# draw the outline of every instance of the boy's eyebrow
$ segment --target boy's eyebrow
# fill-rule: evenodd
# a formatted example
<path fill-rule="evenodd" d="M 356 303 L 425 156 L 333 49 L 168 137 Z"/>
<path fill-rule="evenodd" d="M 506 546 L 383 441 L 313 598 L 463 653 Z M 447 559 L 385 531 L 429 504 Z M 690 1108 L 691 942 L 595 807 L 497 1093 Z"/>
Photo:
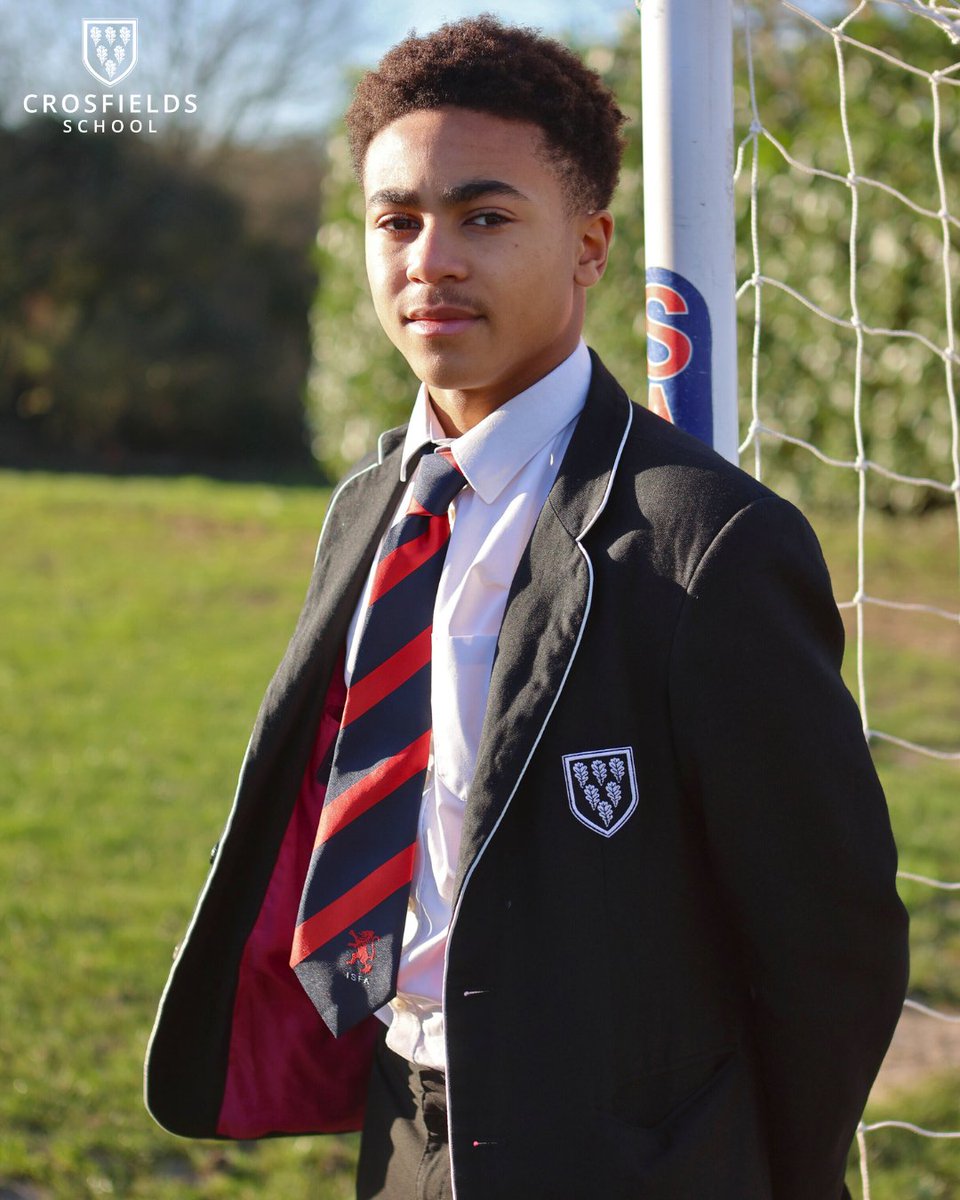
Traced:
<path fill-rule="evenodd" d="M 473 179 L 440 191 L 439 197 L 441 205 L 445 207 L 453 207 L 486 196 L 499 195 L 521 200 L 529 199 L 514 186 L 504 181 L 492 179 Z M 395 205 L 403 207 L 419 207 L 421 202 L 419 193 L 412 190 L 388 188 L 380 189 L 371 195 L 366 203 L 368 208 L 383 205 Z"/>

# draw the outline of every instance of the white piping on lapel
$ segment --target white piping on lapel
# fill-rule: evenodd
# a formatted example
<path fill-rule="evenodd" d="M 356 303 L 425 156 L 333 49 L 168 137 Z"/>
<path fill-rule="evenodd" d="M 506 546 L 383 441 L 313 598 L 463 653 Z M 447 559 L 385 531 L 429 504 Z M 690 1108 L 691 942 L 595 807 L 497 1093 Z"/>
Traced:
<path fill-rule="evenodd" d="M 377 447 L 378 458 L 376 463 L 372 463 L 368 466 L 343 480 L 333 492 L 325 514 L 318 540 L 314 561 L 314 567 L 318 559 L 323 537 L 332 511 L 341 494 L 349 484 L 374 468 L 383 464 L 386 453 L 384 442 L 389 435 L 398 433 L 396 428 L 382 432 L 379 436 Z M 405 471 L 405 465 L 401 464 L 401 482 L 406 482 Z"/>
<path fill-rule="evenodd" d="M 350 476 L 346 479 L 334 490 L 327 508 L 321 528 L 315 553 L 314 562 L 315 567 L 318 560 L 323 537 L 331 514 L 339 497 L 349 484 L 371 470 L 381 465 L 383 460 L 381 448 L 378 443 L 378 461 Z"/>
<path fill-rule="evenodd" d="M 475 869 L 500 825 L 515 795 L 563 690 L 579 648 L 592 604 L 594 574 L 591 560 L 581 541 L 597 521 L 607 505 L 633 419 L 633 404 L 627 399 L 627 418 L 622 437 L 613 461 L 606 489 L 596 510 L 576 539 L 577 546 L 584 558 L 588 573 L 588 587 L 585 610 L 578 631 L 575 643 L 559 686 L 524 763 L 518 774 L 513 787 L 497 819 L 467 870 L 448 929 L 447 940 L 448 951 L 465 894 Z M 453 1200 L 457 1200 L 456 1177 L 453 1167 L 453 1117 L 452 1090 L 450 1086 L 449 1057 L 446 1053 L 448 1143 L 451 1153 L 451 1184 Z M 444 1039 L 446 1043 L 446 1011 L 447 975 L 449 956 L 447 952 L 444 962 L 442 997 L 442 1008 L 444 1012 Z"/>
<path fill-rule="evenodd" d="M 151 1058 L 154 1040 L 160 1024 L 165 1002 L 176 972 L 177 964 L 193 932 L 200 912 L 222 856 L 222 849 L 229 836 L 235 817 L 239 797 L 248 765 L 253 734 L 251 733 L 241 764 L 231 809 L 217 845 L 217 851 L 194 908 L 191 919 L 179 945 L 158 1005 L 157 1013 L 147 1046 L 144 1061 L 144 1078 L 143 1087 L 145 1107 L 156 1122 L 160 1124 L 150 1109 L 147 1096 L 147 1065 Z M 314 567 L 318 558 L 324 534 L 337 499 L 350 483 L 359 478 L 368 471 L 382 464 L 383 458 L 382 435 L 378 447 L 378 461 L 344 480 L 335 490 L 331 497 L 321 528 L 314 560 Z"/>

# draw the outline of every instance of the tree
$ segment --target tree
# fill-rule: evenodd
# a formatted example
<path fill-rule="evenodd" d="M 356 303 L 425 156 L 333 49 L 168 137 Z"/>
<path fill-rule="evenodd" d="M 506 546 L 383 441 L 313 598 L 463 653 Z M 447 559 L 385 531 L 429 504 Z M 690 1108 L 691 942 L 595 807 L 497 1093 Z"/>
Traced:
<path fill-rule="evenodd" d="M 201 0 L 160 0 L 140 10 L 140 56 L 135 72 L 121 90 L 157 96 L 197 94 L 196 116 L 172 115 L 163 118 L 163 129 L 183 157 L 204 158 L 237 141 L 262 142 L 276 136 L 290 112 L 308 113 L 317 132 L 322 128 L 331 91 L 340 93 L 342 45 L 358 41 L 366 29 L 366 10 L 348 0 L 286 0 L 282 5 L 269 0 L 232 0 L 212 5 Z M 65 14 L 62 0 L 32 0 L 28 6 L 11 0 L 0 0 L 4 36 L 0 43 L 0 121 L 14 126 L 24 119 L 23 98 L 26 93 L 54 94 L 96 92 L 103 90 L 86 74 L 79 52 L 81 16 Z M 301 131 L 311 123 L 300 119 Z"/>
<path fill-rule="evenodd" d="M 150 461 L 176 467 L 255 468 L 256 464 L 303 464 L 307 457 L 301 387 L 308 357 L 306 308 L 314 281 L 302 253 L 248 231 L 239 202 L 195 172 L 169 164 L 134 137 L 64 139 L 53 122 L 36 122 L 20 132 L 0 131 L 0 257 L 7 265 L 0 283 L 0 427 L 6 463 L 45 457 L 94 465 L 129 466 Z"/>
<path fill-rule="evenodd" d="M 324 217 L 317 240 L 316 260 L 320 286 L 312 311 L 313 363 L 308 386 L 308 413 L 313 432 L 313 451 L 326 473 L 336 479 L 346 466 L 374 446 L 379 432 L 405 420 L 412 402 L 414 383 L 404 359 L 382 332 L 367 287 L 364 264 L 363 204 L 361 192 L 353 177 L 345 130 L 341 126 L 328 139 L 322 208 Z"/>
<path fill-rule="evenodd" d="M 856 332 L 828 322 L 779 288 L 767 285 L 762 290 L 763 319 L 759 364 L 759 391 L 765 421 L 843 461 L 856 459 L 853 415 Z M 759 237 L 761 273 L 788 284 L 835 318 L 851 319 L 850 268 L 851 193 L 843 182 L 815 179 L 789 166 L 769 140 L 759 142 Z M 942 228 L 938 218 L 921 216 L 878 186 L 860 184 L 856 244 L 857 298 L 860 317 L 866 326 L 908 331 L 944 348 L 947 344 Z M 794 159 L 845 177 L 849 169 L 842 122 L 839 78 L 832 39 L 791 18 L 778 6 L 766 5 L 753 31 L 757 105 L 760 117 Z M 950 482 L 950 409 L 944 362 L 915 338 L 866 335 L 864 340 L 862 410 L 866 457 L 900 473 Z M 933 149 L 933 101 L 928 81 L 848 45 L 844 48 L 847 111 L 858 177 L 897 188 L 916 204 L 936 212 L 940 205 Z M 849 35 L 929 72 L 952 65 L 956 52 L 942 30 L 925 20 L 872 9 L 845 28 Z M 857 495 L 853 473 L 819 468 L 807 451 L 772 441 L 764 447 L 765 477 L 789 494 L 804 500 L 851 502 Z M 956 90 L 943 86 L 941 148 L 948 211 L 957 214 L 960 131 Z M 943 501 L 943 494 L 871 476 L 871 501 L 894 511 Z M 749 225 L 749 171 L 738 189 L 738 279 L 748 278 L 753 270 Z M 743 57 L 736 68 L 736 110 L 740 137 L 746 134 L 752 116 Z M 741 308 L 740 362 L 747 365 L 753 331 L 750 297 Z M 948 257 L 954 281 L 957 277 L 957 221 L 953 219 Z M 741 366 L 741 395 L 747 400 L 750 382 Z M 743 405 L 742 428 L 751 415 Z"/>

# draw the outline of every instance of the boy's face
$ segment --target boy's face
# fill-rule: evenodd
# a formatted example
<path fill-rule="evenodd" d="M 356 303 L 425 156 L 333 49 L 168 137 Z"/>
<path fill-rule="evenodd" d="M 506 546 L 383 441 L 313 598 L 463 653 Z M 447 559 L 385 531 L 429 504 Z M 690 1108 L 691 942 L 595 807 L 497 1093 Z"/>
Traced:
<path fill-rule="evenodd" d="M 461 432 L 558 365 L 576 347 L 583 320 L 585 289 L 601 276 L 613 225 L 608 213 L 570 214 L 557 173 L 543 160 L 541 132 L 536 126 L 457 108 L 417 111 L 391 122 L 371 140 L 364 163 L 367 271 L 376 310 L 384 329 L 428 389 L 448 433 Z"/>

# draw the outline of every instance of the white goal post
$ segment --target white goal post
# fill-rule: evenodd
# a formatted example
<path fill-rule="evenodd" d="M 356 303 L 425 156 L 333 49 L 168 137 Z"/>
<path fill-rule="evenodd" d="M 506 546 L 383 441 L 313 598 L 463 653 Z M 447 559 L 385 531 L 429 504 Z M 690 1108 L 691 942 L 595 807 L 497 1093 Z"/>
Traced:
<path fill-rule="evenodd" d="M 738 462 L 737 383 L 733 183 L 732 0 L 644 0 L 639 6 L 641 19 L 643 176 L 649 403 L 661 415 L 702 438 L 732 462 Z"/>

